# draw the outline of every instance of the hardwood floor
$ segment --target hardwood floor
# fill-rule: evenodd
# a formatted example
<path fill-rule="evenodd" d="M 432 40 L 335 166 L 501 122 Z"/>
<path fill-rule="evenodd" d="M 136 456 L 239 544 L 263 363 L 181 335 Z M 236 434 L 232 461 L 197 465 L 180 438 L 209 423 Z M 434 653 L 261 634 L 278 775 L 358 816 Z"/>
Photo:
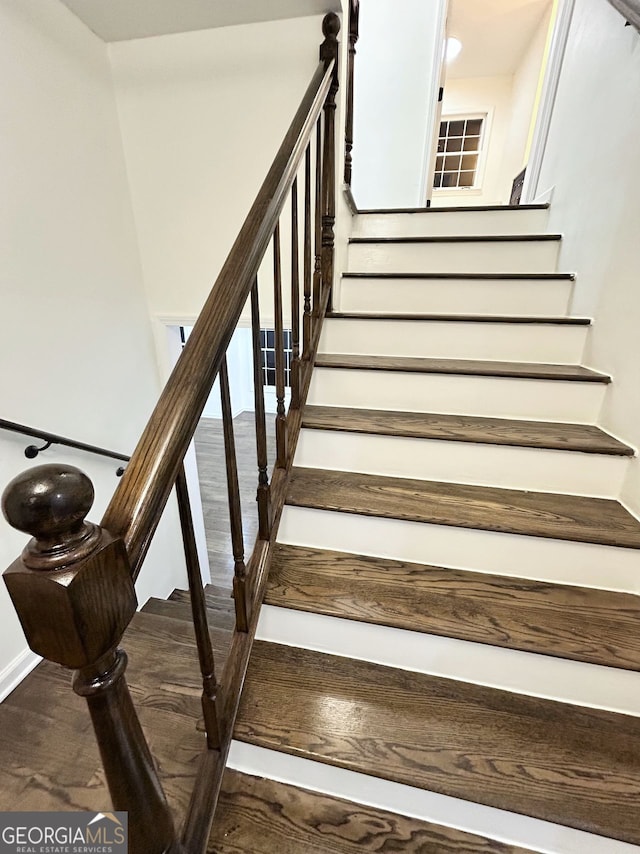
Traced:
<path fill-rule="evenodd" d="M 640 718 L 590 709 L 288 646 L 255 641 L 235 729 L 236 739 L 314 760 L 638 844 L 640 839 L 636 805 L 640 788 Z"/>
<path fill-rule="evenodd" d="M 357 854 L 361 852 L 403 852 L 407 854 L 529 854 L 524 850 L 453 829 L 423 822 L 371 807 L 312 792 L 266 779 L 252 777 L 236 771 L 226 770 L 214 826 L 208 846 L 208 854 L 325 854 Z"/>
<path fill-rule="evenodd" d="M 290 505 L 444 525 L 640 549 L 640 523 L 615 500 L 420 480 L 347 472 L 293 467 L 286 500 Z"/>
<path fill-rule="evenodd" d="M 61 810 L 82 809 L 102 811 L 112 808 L 86 702 L 72 692 L 70 672 L 50 662 L 42 662 L 0 705 L 0 810 Z M 199 757 L 205 745 L 203 734 L 197 727 L 201 717 L 200 697 L 202 686 L 192 625 L 181 620 L 142 611 L 135 616 L 121 643 L 128 655 L 127 681 L 171 808 L 178 821 L 185 815 L 195 778 Z M 230 631 L 213 629 L 211 634 L 217 665 L 223 667 L 230 640 Z"/>
<path fill-rule="evenodd" d="M 208 553 L 213 583 L 225 585 L 230 591 L 233 574 L 233 566 L 226 480 L 224 445 L 221 419 L 201 418 L 195 434 L 195 444 Z M 256 496 L 258 473 L 256 458 L 255 425 L 253 412 L 243 412 L 234 418 L 234 427 L 245 546 L 245 560 L 250 556 L 258 530 Z M 270 477 L 275 454 L 275 427 L 274 416 L 267 414 L 266 421 Z"/>

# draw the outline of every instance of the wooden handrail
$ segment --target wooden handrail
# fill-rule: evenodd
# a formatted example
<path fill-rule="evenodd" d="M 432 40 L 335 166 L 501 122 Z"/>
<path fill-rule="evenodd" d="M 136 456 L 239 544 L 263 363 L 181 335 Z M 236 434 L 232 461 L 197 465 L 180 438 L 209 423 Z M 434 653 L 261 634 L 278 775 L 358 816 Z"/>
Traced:
<path fill-rule="evenodd" d="M 134 579 L 138 574 L 205 404 L 244 306 L 250 294 L 252 285 L 312 133 L 334 80 L 334 61 L 326 67 L 324 61 L 319 64 L 298 110 L 261 188 L 132 456 L 126 471 L 103 517 L 102 526 L 112 534 L 124 539 Z"/>
<path fill-rule="evenodd" d="M 609 0 L 610 4 L 631 24 L 640 31 L 640 0 Z"/>

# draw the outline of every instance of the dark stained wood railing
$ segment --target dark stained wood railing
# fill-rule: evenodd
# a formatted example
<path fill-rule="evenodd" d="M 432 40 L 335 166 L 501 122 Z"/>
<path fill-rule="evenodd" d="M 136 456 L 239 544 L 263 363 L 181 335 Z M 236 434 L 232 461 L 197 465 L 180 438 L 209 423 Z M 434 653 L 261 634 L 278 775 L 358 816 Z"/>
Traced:
<path fill-rule="evenodd" d="M 352 153 L 354 142 L 354 82 L 356 46 L 359 36 L 359 0 L 350 0 L 349 7 L 348 52 L 346 78 L 346 102 L 345 135 L 344 180 L 345 185 L 350 188 L 352 179 Z"/>
<path fill-rule="evenodd" d="M 610 4 L 632 25 L 640 32 L 640 0 L 609 0 Z"/>
<path fill-rule="evenodd" d="M 266 575 L 282 508 L 318 342 L 333 283 L 336 164 L 335 135 L 339 18 L 331 13 L 325 17 L 319 65 L 264 182 L 134 452 L 99 527 L 84 521 L 94 499 L 91 481 L 75 467 L 50 465 L 32 468 L 11 482 L 3 495 L 3 509 L 10 524 L 34 538 L 3 576 L 33 651 L 76 671 L 73 689 L 87 700 L 114 807 L 129 812 L 130 854 L 204 854 L 266 583 Z M 201 676 L 206 740 L 182 834 L 178 835 L 125 681 L 126 654 L 117 647 L 137 607 L 134 584 L 174 485 L 177 494 Z M 220 675 L 216 671 L 183 465 L 183 460 L 216 377 L 220 380 L 234 573 L 235 627 L 226 664 Z M 251 304 L 257 467 L 258 538 L 246 563 L 226 352 L 248 298 Z M 274 317 L 276 346 L 277 458 L 269 481 L 261 351 L 258 273 L 270 241 L 274 251 Z M 285 328 L 280 247 L 280 218 L 289 197 L 291 201 L 291 406 L 285 409 Z M 297 175 L 304 171 L 303 298 L 302 355 L 300 345 L 300 246 Z M 312 200 L 312 158 L 315 162 L 315 195 Z"/>

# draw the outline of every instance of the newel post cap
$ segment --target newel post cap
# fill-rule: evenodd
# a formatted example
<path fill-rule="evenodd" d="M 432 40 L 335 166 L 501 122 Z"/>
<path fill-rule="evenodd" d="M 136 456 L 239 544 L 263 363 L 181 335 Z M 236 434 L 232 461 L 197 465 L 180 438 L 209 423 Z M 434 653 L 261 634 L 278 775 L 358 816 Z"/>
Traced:
<path fill-rule="evenodd" d="M 4 573 L 4 579 L 31 649 L 46 658 L 72 668 L 81 668 L 92 664 L 117 644 L 136 610 L 137 602 L 124 542 L 84 519 L 93 504 L 94 490 L 90 480 L 83 472 L 73 466 L 49 464 L 29 469 L 12 480 L 2 494 L 2 509 L 6 519 L 15 528 L 33 536 L 20 556 Z"/>
<path fill-rule="evenodd" d="M 28 469 L 17 476 L 8 484 L 2 495 L 2 511 L 9 524 L 16 529 L 33 536 L 21 554 L 25 565 L 32 569 L 50 570 L 85 557 L 96 547 L 100 536 L 99 528 L 84 521 L 93 504 L 94 489 L 90 479 L 79 469 L 73 466 L 58 464 L 45 464 Z"/>

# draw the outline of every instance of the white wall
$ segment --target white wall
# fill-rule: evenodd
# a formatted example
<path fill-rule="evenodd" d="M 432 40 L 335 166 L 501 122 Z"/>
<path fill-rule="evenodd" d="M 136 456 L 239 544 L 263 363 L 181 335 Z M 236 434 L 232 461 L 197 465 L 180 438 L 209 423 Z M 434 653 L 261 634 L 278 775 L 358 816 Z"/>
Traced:
<path fill-rule="evenodd" d="M 432 206 L 447 205 L 457 205 L 466 206 L 503 204 L 508 202 L 512 181 L 516 174 L 514 170 L 519 158 L 506 148 L 506 142 L 510 130 L 511 118 L 513 77 L 503 76 L 491 77 L 451 79 L 446 80 L 442 117 L 479 113 L 487 115 L 483 145 L 483 153 L 479 163 L 479 184 L 477 188 L 445 190 L 433 190 Z"/>
<path fill-rule="evenodd" d="M 541 80 L 541 74 L 553 6 L 549 5 L 525 53 L 513 78 L 511 113 L 511 121 L 506 143 L 507 151 L 512 152 L 518 158 L 512 177 L 512 181 L 527 163 L 529 154 L 529 141 L 532 125 L 535 120 L 534 111 L 537 107 L 537 95 Z"/>
<path fill-rule="evenodd" d="M 144 280 L 152 316 L 188 322 L 195 319 L 234 241 L 317 66 L 322 17 L 308 17 L 290 20 L 224 28 L 112 44 L 109 48 L 116 87 L 126 161 L 138 233 Z M 286 236 L 283 232 L 283 261 L 287 262 Z"/>
<path fill-rule="evenodd" d="M 113 91 L 105 46 L 56 0 L 0 0 L 0 56 L 2 133 L 0 137 L 0 231 L 1 249 L 0 296 L 4 321 L 0 343 L 1 417 L 129 453 L 132 449 L 159 391 L 156 362 L 143 289 Z M 162 596 L 183 579 L 182 560 L 173 512 L 144 570 L 137 590 L 141 602 L 153 591 Z M 26 644 L 3 584 L 0 588 L 0 693 L 18 673 Z M 74 452 L 60 453 L 51 450 L 34 462 L 69 460 L 85 470 L 94 480 L 98 497 L 90 518 L 98 520 L 117 482 L 114 464 Z M 23 448 L 32 441 L 0 432 L 0 485 L 31 464 L 23 456 Z M 0 520 L 0 567 L 15 560 L 27 538 L 13 531 Z"/>
<path fill-rule="evenodd" d="M 439 65 L 436 56 L 441 50 L 447 0 L 397 0 L 391 5 L 385 0 L 360 0 L 360 35 L 357 48 L 354 94 L 354 141 L 352 191 L 359 208 L 424 206 L 425 200 L 421 195 L 421 182 L 433 138 L 433 125 L 439 81 L 435 71 Z"/>
<path fill-rule="evenodd" d="M 640 446 L 640 286 L 640 172 L 636 166 L 640 128 L 640 112 L 635 94 L 640 90 L 640 35 L 630 27 L 625 27 L 623 18 L 604 0 L 577 0 L 567 46 L 538 189 L 540 193 L 555 187 L 548 228 L 564 232 L 559 268 L 579 271 L 572 313 L 593 316 L 595 321 L 589 340 L 585 364 L 611 373 L 615 381 L 609 388 L 601 416 L 602 425 L 636 447 Z M 640 514 L 640 464 L 633 460 L 622 498 Z"/>

